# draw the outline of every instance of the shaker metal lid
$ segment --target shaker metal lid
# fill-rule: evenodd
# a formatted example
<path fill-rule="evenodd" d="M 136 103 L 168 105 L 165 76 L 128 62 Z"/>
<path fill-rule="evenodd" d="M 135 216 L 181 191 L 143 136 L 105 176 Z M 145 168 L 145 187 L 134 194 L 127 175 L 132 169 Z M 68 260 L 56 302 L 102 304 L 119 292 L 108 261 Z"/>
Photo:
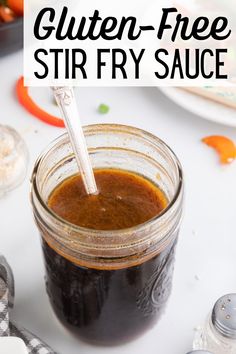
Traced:
<path fill-rule="evenodd" d="M 215 304 L 213 309 L 211 319 L 212 317 L 212 322 L 214 327 L 219 333 L 225 337 L 232 339 L 236 339 L 236 294 L 229 294 L 220 298 Z"/>
<path fill-rule="evenodd" d="M 186 353 L 189 354 L 212 354 L 214 353 L 204 350 L 193 350 L 193 351 Z"/>

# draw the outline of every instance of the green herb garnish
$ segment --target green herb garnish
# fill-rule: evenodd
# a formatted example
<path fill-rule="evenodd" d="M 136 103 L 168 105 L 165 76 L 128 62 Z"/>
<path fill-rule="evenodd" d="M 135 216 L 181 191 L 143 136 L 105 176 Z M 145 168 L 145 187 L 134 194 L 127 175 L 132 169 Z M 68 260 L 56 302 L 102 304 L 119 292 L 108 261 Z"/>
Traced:
<path fill-rule="evenodd" d="M 110 108 L 108 105 L 101 103 L 103 104 L 100 104 L 98 108 L 98 112 L 101 114 L 107 114 L 109 112 Z"/>

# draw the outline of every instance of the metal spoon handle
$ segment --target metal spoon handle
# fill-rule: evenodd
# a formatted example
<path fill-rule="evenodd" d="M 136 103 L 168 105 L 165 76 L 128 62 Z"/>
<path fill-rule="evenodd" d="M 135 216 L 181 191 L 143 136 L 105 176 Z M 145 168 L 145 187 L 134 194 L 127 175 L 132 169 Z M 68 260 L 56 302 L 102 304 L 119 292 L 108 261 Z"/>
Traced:
<path fill-rule="evenodd" d="M 59 106 L 61 110 L 70 140 L 83 181 L 87 194 L 97 194 L 98 192 L 90 159 L 82 127 L 74 94 L 73 88 L 67 87 L 52 87 L 56 101 Z"/>

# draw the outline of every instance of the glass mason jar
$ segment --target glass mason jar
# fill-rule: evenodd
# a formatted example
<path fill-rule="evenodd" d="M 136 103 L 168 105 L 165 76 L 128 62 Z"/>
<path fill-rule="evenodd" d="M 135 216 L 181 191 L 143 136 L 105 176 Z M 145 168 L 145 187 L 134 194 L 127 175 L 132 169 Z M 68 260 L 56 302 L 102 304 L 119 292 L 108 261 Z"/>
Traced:
<path fill-rule="evenodd" d="M 168 199 L 169 205 L 161 214 L 142 224 L 128 229 L 109 231 L 97 231 L 73 225 L 58 216 L 47 207 L 48 197 L 55 187 L 65 179 L 77 173 L 77 166 L 67 133 L 58 138 L 46 149 L 36 162 L 32 177 L 32 190 L 31 197 L 35 219 L 41 235 L 46 274 L 46 287 L 53 309 L 62 323 L 84 340 L 94 344 L 110 345 L 123 343 L 137 337 L 155 324 L 163 311 L 171 290 L 175 248 L 182 214 L 183 198 L 183 190 L 182 169 L 176 156 L 166 144 L 156 137 L 144 131 L 129 126 L 101 124 L 83 127 L 93 168 L 115 168 L 129 171 L 143 176 L 160 187 Z"/>

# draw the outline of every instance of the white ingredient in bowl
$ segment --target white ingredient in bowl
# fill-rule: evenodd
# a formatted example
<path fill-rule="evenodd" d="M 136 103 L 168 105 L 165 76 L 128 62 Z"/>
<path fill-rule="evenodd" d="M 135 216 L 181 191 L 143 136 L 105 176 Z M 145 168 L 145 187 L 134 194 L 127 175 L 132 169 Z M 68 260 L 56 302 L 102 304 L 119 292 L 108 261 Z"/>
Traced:
<path fill-rule="evenodd" d="M 11 190 L 15 188 L 22 183 L 25 177 L 28 163 L 28 151 L 26 145 L 24 141 L 18 133 L 12 128 L 4 125 L 0 125 L 0 197 Z"/>

